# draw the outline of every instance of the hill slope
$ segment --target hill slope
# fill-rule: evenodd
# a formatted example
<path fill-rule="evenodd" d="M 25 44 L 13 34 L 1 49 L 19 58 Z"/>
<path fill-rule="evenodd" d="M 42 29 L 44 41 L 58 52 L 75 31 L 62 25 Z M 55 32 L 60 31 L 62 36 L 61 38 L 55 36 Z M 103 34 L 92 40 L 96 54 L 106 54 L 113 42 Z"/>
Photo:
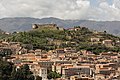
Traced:
<path fill-rule="evenodd" d="M 24 44 L 32 44 L 34 49 L 52 50 L 54 49 L 61 48 L 71 47 L 77 49 L 78 51 L 82 49 L 86 50 L 91 51 L 97 54 L 101 52 L 113 51 L 117 52 L 120 51 L 120 47 L 118 43 L 116 44 L 117 41 L 120 41 L 120 38 L 109 34 L 105 32 L 93 32 L 87 28 L 85 27 L 80 27 L 78 26 L 73 29 L 77 28 L 79 30 L 53 30 L 48 27 L 49 28 L 40 28 L 31 30 L 26 32 L 22 32 L 15 34 L 11 35 L 10 37 L 6 37 L 6 40 L 9 42 L 20 42 Z M 104 45 L 102 41 L 103 41 L 105 40 L 109 41 L 109 40 L 113 42 L 110 42 L 110 45 Z M 92 39 L 90 38 L 95 38 L 99 39 L 99 40 L 95 42 L 90 40 Z"/>
<path fill-rule="evenodd" d="M 67 28 L 75 26 L 80 26 L 78 25 L 83 26 L 88 27 L 88 28 L 100 31 L 105 31 L 105 30 L 109 33 L 117 35 L 120 35 L 120 21 L 97 21 L 81 20 L 64 20 L 56 18 L 51 18 L 53 17 L 49 18 L 41 18 L 43 19 L 32 18 L 26 17 L 28 18 L 6 18 L 0 19 L 0 29 L 1 29 L 8 32 L 20 31 L 24 31 L 29 30 L 31 29 L 31 25 L 35 23 L 55 23 L 59 25 L 59 26 L 63 26 L 63 27 Z"/>

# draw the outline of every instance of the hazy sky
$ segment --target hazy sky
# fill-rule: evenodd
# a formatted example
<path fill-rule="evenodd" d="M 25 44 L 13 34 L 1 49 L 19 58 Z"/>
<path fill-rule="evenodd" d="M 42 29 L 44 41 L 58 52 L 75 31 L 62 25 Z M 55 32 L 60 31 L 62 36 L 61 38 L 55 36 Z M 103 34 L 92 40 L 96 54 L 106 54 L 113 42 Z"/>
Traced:
<path fill-rule="evenodd" d="M 108 21 L 119 20 L 120 22 L 120 0 L 0 0 L 0 18 L 9 17 L 33 17 L 37 18 L 50 17 L 55 17 L 65 19 L 79 19 L 84 20 L 82 19 L 93 20 L 110 20 Z"/>

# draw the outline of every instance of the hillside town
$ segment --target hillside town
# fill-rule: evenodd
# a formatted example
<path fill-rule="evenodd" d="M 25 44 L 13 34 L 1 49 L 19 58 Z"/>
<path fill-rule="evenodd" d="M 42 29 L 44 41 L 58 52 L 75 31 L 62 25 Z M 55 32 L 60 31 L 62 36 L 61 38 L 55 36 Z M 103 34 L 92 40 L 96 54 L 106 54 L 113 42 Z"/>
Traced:
<path fill-rule="evenodd" d="M 45 50 L 39 48 L 35 48 L 34 50 L 34 46 L 30 44 L 27 44 L 27 46 L 28 47 L 31 49 L 26 48 L 22 45 L 26 45 L 26 44 L 22 44 L 21 42 L 17 42 L 9 41 L 5 40 L 0 42 L 0 55 L 3 56 L 3 60 L 6 61 L 14 63 L 15 66 L 17 71 L 21 66 L 26 64 L 28 65 L 31 72 L 33 72 L 33 75 L 42 77 L 42 80 L 49 80 L 48 78 L 48 74 L 51 72 L 55 72 L 58 74 L 60 74 L 60 76 L 55 78 L 49 78 L 52 80 L 120 80 L 120 52 L 118 51 L 112 50 L 114 51 L 102 51 L 99 53 L 95 54 L 92 50 L 82 49 L 77 49 L 77 47 L 72 47 L 80 44 L 74 41 L 70 41 L 71 39 L 74 37 L 75 39 L 79 37 L 79 36 L 72 34 L 75 36 L 66 35 L 69 40 L 69 41 L 64 41 L 58 39 L 47 38 L 49 44 L 56 45 L 57 45 L 57 47 L 53 49 Z M 98 44 L 103 45 L 109 48 L 113 48 L 115 46 L 120 46 L 120 42 L 119 39 L 114 40 L 110 39 L 112 38 L 106 39 L 100 36 L 93 36 L 89 38 L 89 42 L 91 45 Z M 36 31 L 36 30 L 46 28 L 50 30 L 56 30 L 63 31 L 66 29 L 58 27 L 56 24 L 33 24 L 32 28 Z M 73 27 L 75 28 L 70 28 L 66 30 L 73 31 L 80 31 L 81 28 L 79 27 Z M 106 32 L 100 32 L 94 31 L 93 33 L 97 35 L 105 33 Z M 60 47 L 61 43 L 62 45 L 63 43 L 67 45 L 68 44 L 73 46 L 68 46 Z M 3 55 L 8 55 L 6 56 Z"/>

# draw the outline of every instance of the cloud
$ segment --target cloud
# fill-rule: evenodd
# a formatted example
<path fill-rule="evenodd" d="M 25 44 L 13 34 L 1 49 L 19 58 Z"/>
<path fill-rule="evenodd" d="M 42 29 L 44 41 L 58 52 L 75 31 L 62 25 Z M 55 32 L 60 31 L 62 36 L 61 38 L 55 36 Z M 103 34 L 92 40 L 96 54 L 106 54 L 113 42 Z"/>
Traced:
<path fill-rule="evenodd" d="M 100 3 L 100 8 L 104 14 L 105 19 L 103 20 L 120 20 L 120 14 L 119 16 L 120 12 L 120 8 L 118 7 L 120 7 L 117 3 L 116 5 L 116 1 L 119 3 L 120 3 L 120 1 L 118 0 L 119 1 L 116 0 L 115 0 L 113 4 L 114 5 L 110 5 L 106 2 Z"/>
<path fill-rule="evenodd" d="M 91 0 L 58 0 L 60 1 L 56 0 L 1 0 L 0 5 L 0 18 L 7 17 L 34 17 L 38 18 L 49 17 L 55 17 L 65 19 L 84 19 L 91 20 L 89 19 L 96 20 L 120 20 L 120 14 L 119 16 L 120 10 L 120 0 L 116 0 L 112 1 L 112 5 L 109 4 L 108 0 L 96 0 L 97 2 L 95 3 Z M 95 6 L 91 6 L 93 5 L 95 5 Z M 91 4 L 92 1 L 92 5 Z"/>
<path fill-rule="evenodd" d="M 92 7 L 89 9 L 89 13 L 90 12 L 88 16 L 90 17 L 87 19 L 93 20 L 106 21 L 112 21 L 117 20 L 115 21 L 120 21 L 120 14 L 119 16 L 120 12 L 120 7 L 119 3 L 120 5 L 120 0 L 114 0 L 109 2 L 108 0 L 99 0 L 98 3 L 99 3 L 96 7 Z M 109 3 L 113 2 L 112 3 L 112 4 Z"/>

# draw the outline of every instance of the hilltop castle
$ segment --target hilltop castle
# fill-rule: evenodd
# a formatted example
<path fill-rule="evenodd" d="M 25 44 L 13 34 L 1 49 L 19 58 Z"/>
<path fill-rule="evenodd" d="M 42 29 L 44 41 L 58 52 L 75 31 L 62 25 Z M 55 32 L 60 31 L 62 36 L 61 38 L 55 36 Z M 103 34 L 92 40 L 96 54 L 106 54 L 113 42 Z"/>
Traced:
<path fill-rule="evenodd" d="M 56 25 L 58 24 L 33 24 L 32 27 L 32 29 L 44 29 L 57 30 L 64 30 L 64 28 L 61 28 Z"/>

